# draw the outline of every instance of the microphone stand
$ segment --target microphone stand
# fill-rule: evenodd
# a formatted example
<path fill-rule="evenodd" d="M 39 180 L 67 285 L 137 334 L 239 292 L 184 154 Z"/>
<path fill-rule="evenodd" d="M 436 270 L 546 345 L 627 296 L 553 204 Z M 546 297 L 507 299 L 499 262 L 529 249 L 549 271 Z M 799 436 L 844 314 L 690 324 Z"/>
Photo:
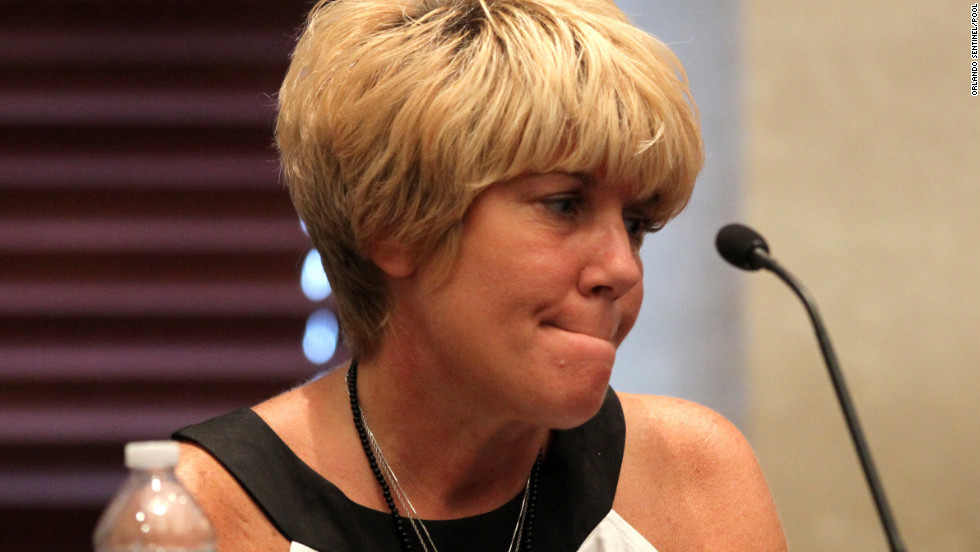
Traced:
<path fill-rule="evenodd" d="M 899 533 L 864 436 L 829 337 L 815 304 L 809 293 L 795 278 L 773 259 L 767 255 L 767 251 L 757 246 L 750 254 L 757 267 L 764 268 L 772 272 L 787 284 L 802 301 L 812 322 L 821 350 L 855 447 L 866 479 L 872 494 L 876 509 L 888 541 L 891 552 L 905 552 L 906 550 Z"/>

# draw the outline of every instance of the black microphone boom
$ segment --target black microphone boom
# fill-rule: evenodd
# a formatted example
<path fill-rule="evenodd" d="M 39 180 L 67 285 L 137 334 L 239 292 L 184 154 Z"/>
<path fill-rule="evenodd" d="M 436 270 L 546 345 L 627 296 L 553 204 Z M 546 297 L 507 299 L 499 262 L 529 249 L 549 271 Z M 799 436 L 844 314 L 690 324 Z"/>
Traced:
<path fill-rule="evenodd" d="M 768 257 L 769 249 L 767 243 L 757 232 L 746 226 L 738 224 L 729 224 L 720 230 L 716 239 L 716 247 L 723 258 L 731 264 L 739 268 L 753 271 L 762 268 L 763 264 Z"/>
<path fill-rule="evenodd" d="M 738 224 L 729 224 L 719 231 L 716 238 L 716 247 L 723 258 L 731 264 L 739 268 L 753 271 L 762 268 L 771 271 L 787 284 L 802 301 L 810 317 L 829 373 L 868 484 L 891 551 L 902 552 L 906 550 L 888 504 L 855 410 L 841 372 L 827 332 L 815 304 L 807 290 L 769 255 L 769 249 L 764 239 L 751 228 Z"/>

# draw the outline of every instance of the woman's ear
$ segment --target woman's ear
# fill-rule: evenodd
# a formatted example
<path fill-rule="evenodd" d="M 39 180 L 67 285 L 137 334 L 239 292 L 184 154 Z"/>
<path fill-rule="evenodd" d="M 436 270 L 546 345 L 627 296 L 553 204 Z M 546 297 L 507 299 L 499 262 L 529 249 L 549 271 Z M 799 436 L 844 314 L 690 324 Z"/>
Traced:
<path fill-rule="evenodd" d="M 371 247 L 369 257 L 389 278 L 404 278 L 412 275 L 418 266 L 410 247 L 395 240 L 383 240 L 376 243 Z"/>

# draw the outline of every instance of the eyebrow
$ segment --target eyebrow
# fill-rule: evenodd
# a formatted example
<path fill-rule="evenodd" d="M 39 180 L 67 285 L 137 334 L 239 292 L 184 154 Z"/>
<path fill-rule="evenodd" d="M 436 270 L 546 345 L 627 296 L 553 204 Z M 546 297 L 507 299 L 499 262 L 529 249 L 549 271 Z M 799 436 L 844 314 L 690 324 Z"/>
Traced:
<path fill-rule="evenodd" d="M 593 187 L 597 186 L 597 181 L 596 177 L 592 174 L 587 172 L 572 172 L 568 175 L 578 180 L 583 186 L 588 187 Z"/>
<path fill-rule="evenodd" d="M 645 211 L 654 211 L 660 202 L 661 198 L 659 191 L 654 191 L 649 197 L 635 202 L 635 206 Z M 586 172 L 572 172 L 567 174 L 580 182 L 585 187 L 594 187 L 598 185 L 598 180 L 592 173 Z"/>

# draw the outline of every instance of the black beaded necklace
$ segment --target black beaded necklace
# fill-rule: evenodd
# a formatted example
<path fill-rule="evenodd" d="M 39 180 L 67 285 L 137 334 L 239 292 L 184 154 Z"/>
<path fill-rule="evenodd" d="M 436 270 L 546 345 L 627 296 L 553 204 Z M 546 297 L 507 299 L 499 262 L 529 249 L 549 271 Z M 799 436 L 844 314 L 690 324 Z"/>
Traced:
<path fill-rule="evenodd" d="M 346 380 L 353 419 L 363 449 L 373 474 L 381 488 L 385 502 L 393 519 L 403 552 L 412 552 L 413 548 L 409 531 L 402 515 L 400 514 L 390 487 L 381 468 L 370 443 L 369 432 L 364 421 L 358 398 L 357 387 L 357 372 L 358 362 L 353 360 L 347 373 Z M 534 463 L 525 492 L 526 511 L 522 511 L 523 519 L 518 519 L 518 527 L 514 529 L 518 536 L 515 550 L 522 548 L 527 552 L 531 552 L 537 492 L 537 484 L 542 461 L 542 453 L 539 452 Z"/>

